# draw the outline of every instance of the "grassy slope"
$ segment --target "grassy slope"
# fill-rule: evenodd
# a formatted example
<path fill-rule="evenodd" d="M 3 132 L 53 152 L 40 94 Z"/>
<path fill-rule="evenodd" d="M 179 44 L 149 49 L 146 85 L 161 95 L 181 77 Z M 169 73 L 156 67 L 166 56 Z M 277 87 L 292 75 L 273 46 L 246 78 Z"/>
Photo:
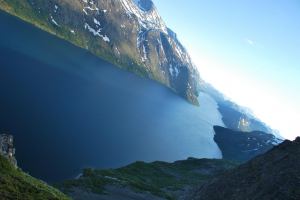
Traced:
<path fill-rule="evenodd" d="M 57 190 L 43 182 L 36 179 L 26 174 L 19 169 L 17 169 L 13 166 L 12 166 L 8 160 L 1 156 L 0 157 L 0 199 L 6 200 L 29 200 L 33 199 L 38 200 L 45 200 L 49 199 L 54 200 L 65 200 L 70 199 L 65 195 Z"/>
<path fill-rule="evenodd" d="M 106 185 L 130 186 L 134 191 L 141 192 L 149 192 L 154 195 L 168 199 L 177 199 L 173 196 L 173 192 L 183 190 L 186 186 L 190 186 L 201 183 L 209 179 L 213 176 L 233 167 L 237 166 L 237 164 L 228 161 L 222 160 L 198 159 L 189 159 L 184 161 L 179 161 L 174 163 L 158 162 L 149 163 L 137 162 L 123 168 L 107 170 L 101 170 L 85 169 L 81 178 L 74 180 L 70 180 L 65 182 L 62 187 L 66 193 L 71 193 L 72 188 L 81 188 L 85 190 L 100 194 L 104 194 Z"/>

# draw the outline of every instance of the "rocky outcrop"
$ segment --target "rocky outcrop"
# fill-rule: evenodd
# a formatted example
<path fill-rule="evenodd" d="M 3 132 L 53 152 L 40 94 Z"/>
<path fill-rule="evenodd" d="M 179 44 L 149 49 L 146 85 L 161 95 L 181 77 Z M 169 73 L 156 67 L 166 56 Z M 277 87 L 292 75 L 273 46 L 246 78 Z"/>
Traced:
<path fill-rule="evenodd" d="M 0 134 L 0 155 L 4 157 L 10 161 L 13 166 L 17 167 L 17 161 L 15 157 L 15 149 L 13 143 L 13 136 L 9 134 Z"/>
<path fill-rule="evenodd" d="M 122 68 L 143 76 L 156 80 L 172 89 L 174 92 L 187 99 L 194 104 L 198 104 L 197 97 L 197 89 L 198 73 L 187 52 L 178 40 L 175 33 L 168 29 L 151 0 L 51 0 L 47 1 L 43 0 L 0 0 L 0 8 L 5 11 L 17 16 L 47 31 L 67 40 L 76 45 L 86 49 L 96 55 L 113 63 Z"/>
<path fill-rule="evenodd" d="M 248 132 L 236 131 L 222 127 L 218 126 L 214 126 L 215 135 L 214 136 L 214 140 L 217 144 L 222 152 L 223 158 L 229 160 L 240 162 L 244 162 L 249 160 L 257 156 L 266 152 L 282 142 L 282 140 L 275 137 L 274 135 L 265 133 L 266 132 L 258 131 Z"/>

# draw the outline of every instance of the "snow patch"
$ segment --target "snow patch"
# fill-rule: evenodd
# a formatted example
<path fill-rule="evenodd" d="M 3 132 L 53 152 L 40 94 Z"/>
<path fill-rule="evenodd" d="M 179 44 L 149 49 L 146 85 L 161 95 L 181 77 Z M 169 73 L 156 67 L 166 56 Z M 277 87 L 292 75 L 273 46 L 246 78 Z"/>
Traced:
<path fill-rule="evenodd" d="M 115 47 L 115 50 L 118 55 L 120 55 L 120 51 L 119 51 L 118 47 Z"/>
<path fill-rule="evenodd" d="M 148 59 L 147 54 L 147 52 L 145 44 L 143 44 L 142 47 L 143 52 L 142 61 L 144 62 Z"/>
<path fill-rule="evenodd" d="M 55 25 L 59 27 L 61 27 L 59 25 L 54 19 L 52 15 L 50 15 L 51 22 Z"/>
<path fill-rule="evenodd" d="M 56 13 L 58 9 L 58 6 L 56 4 L 54 7 L 54 12 Z"/>
<path fill-rule="evenodd" d="M 169 72 L 173 78 L 173 70 L 172 65 L 170 65 L 169 70 Z"/>
<path fill-rule="evenodd" d="M 102 36 L 102 39 L 106 42 L 110 42 L 110 38 L 109 37 L 105 35 L 105 36 L 100 35 L 101 38 Z"/>
<path fill-rule="evenodd" d="M 89 32 L 93 33 L 94 36 L 100 36 L 101 34 L 100 35 L 101 29 L 100 27 L 98 30 L 93 29 L 88 23 L 85 23 L 84 28 L 85 26 L 85 30 L 86 28 Z"/>
<path fill-rule="evenodd" d="M 174 68 L 175 72 L 175 77 L 177 77 L 179 73 L 179 71 L 177 67 Z"/>
<path fill-rule="evenodd" d="M 88 15 L 88 11 L 96 11 L 97 14 L 99 14 L 99 8 L 95 5 L 94 1 L 90 1 L 84 0 L 82 1 L 86 4 L 88 4 L 83 7 L 83 13 L 84 11 L 85 15 Z"/>
<path fill-rule="evenodd" d="M 177 78 L 179 74 L 179 71 L 177 67 L 172 65 L 173 64 L 170 64 L 169 69 L 170 74 L 173 78 Z"/>
<path fill-rule="evenodd" d="M 100 26 L 100 22 L 95 18 L 94 19 L 94 23 L 99 26 Z"/>
<path fill-rule="evenodd" d="M 83 8 L 83 12 L 87 15 L 88 15 L 87 11 Z"/>
<path fill-rule="evenodd" d="M 102 35 L 101 32 L 102 28 L 98 28 L 97 30 L 93 28 L 87 23 L 85 23 L 84 28 L 90 32 L 95 36 L 98 36 L 102 38 L 104 40 L 102 41 L 109 42 L 110 42 L 110 40 L 108 36 L 106 35 Z"/>
<path fill-rule="evenodd" d="M 265 143 L 270 144 L 271 144 L 275 146 L 276 146 L 283 142 L 284 141 L 280 139 L 275 137 L 275 136 L 270 140 L 269 140 Z"/>

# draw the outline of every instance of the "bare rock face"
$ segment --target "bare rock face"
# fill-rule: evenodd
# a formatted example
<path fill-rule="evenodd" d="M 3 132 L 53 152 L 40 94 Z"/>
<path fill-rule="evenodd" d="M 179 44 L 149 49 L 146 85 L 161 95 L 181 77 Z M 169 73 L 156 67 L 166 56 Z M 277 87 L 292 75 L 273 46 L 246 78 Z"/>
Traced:
<path fill-rule="evenodd" d="M 175 92 L 188 100 L 194 104 L 198 104 L 197 97 L 197 83 L 199 79 L 198 73 L 187 52 L 178 40 L 175 33 L 168 29 L 151 0 L 51 0 L 47 1 L 43 0 L 0 0 L 0 8 L 5 11 L 15 15 L 43 29 L 69 41 L 80 47 L 85 48 L 94 54 L 113 63 L 122 68 L 133 72 L 142 76 L 156 80 L 170 88 Z"/>
<path fill-rule="evenodd" d="M 245 164 L 240 166 L 237 168 L 199 187 L 188 199 L 199 200 L 217 200 L 221 199 L 232 200 L 269 200 L 273 199 L 280 200 L 296 200 L 300 199 L 300 136 L 294 141 L 285 141 L 265 154 L 257 157 Z"/>
<path fill-rule="evenodd" d="M 0 134 L 0 155 L 4 157 L 10 161 L 13 166 L 17 167 L 17 162 L 15 158 L 15 149 L 13 143 L 13 136 L 8 134 Z"/>

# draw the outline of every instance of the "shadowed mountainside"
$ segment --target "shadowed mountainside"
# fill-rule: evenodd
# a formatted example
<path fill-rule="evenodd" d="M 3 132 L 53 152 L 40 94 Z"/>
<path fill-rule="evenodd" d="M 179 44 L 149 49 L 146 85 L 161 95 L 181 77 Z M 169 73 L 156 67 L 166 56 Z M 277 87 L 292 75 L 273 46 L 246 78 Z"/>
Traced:
<path fill-rule="evenodd" d="M 294 141 L 285 141 L 268 152 L 230 171 L 219 177 L 212 180 L 198 188 L 195 193 L 188 198 L 190 200 L 220 200 L 218 199 L 234 200 L 296 200 L 300 199 L 300 136 Z"/>
<path fill-rule="evenodd" d="M 236 131 L 218 126 L 214 126 L 215 135 L 214 138 L 215 141 L 218 145 L 222 152 L 223 158 L 228 160 L 232 160 L 240 162 L 244 162 L 249 160 L 253 158 L 258 155 L 262 154 L 266 152 L 275 146 L 282 142 L 282 140 L 276 138 L 274 135 L 259 131 L 248 132 Z"/>

